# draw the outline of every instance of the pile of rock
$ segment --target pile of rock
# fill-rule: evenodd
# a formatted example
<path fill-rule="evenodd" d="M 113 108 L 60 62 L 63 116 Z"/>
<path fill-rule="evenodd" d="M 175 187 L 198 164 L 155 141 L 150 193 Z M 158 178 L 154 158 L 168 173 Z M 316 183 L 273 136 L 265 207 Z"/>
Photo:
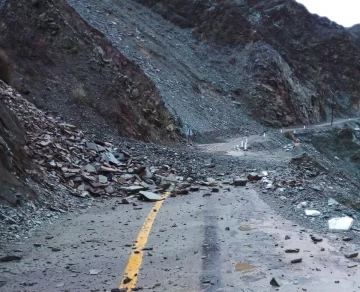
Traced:
<path fill-rule="evenodd" d="M 184 183 L 184 177 L 174 175 L 176 170 L 167 165 L 155 166 L 147 166 L 148 162 L 145 156 L 133 157 L 131 153 L 136 153 L 135 148 L 128 146 L 126 150 L 117 148 L 112 143 L 95 139 L 91 142 L 85 134 L 73 125 L 62 123 L 51 117 L 46 115 L 32 104 L 23 98 L 10 88 L 1 96 L 1 100 L 16 114 L 26 129 L 28 140 L 25 147 L 26 152 L 32 160 L 38 171 L 29 171 L 30 175 L 41 173 L 42 181 L 53 187 L 57 184 L 66 187 L 72 195 L 83 198 L 87 197 L 114 196 L 124 196 L 151 189 L 154 192 L 162 192 L 169 189 L 174 189 L 178 183 L 182 183 L 176 188 L 179 193 L 184 193 L 185 187 L 191 186 Z M 187 183 L 191 182 L 190 178 Z"/>

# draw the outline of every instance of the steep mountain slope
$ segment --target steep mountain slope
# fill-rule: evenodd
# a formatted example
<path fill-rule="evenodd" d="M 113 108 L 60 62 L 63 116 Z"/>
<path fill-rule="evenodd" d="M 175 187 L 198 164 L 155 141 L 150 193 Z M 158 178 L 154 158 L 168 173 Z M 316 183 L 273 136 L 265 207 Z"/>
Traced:
<path fill-rule="evenodd" d="M 276 0 L 270 1 L 256 0 L 234 1 L 172 1 L 170 6 L 168 1 L 137 0 L 151 7 L 168 19 L 180 25 L 193 28 L 197 37 L 222 47 L 226 45 L 237 50 L 244 50 L 251 45 L 253 59 L 249 62 L 250 70 L 253 75 L 246 91 L 249 95 L 251 110 L 255 113 L 260 113 L 260 117 L 275 119 L 285 124 L 298 121 L 305 122 L 311 122 L 326 118 L 327 102 L 333 91 L 338 90 L 337 99 L 337 113 L 347 115 L 351 113 L 352 109 L 359 110 L 359 86 L 356 81 L 360 74 L 360 51 L 352 37 L 346 29 L 327 19 L 310 14 L 305 7 L 292 0 Z M 185 23 L 177 19 L 187 19 Z"/>
<path fill-rule="evenodd" d="M 159 88 L 166 105 L 182 127 L 188 125 L 196 131 L 197 135 L 212 132 L 222 133 L 233 130 L 251 131 L 259 126 L 249 117 L 245 104 L 236 102 L 236 88 L 230 81 L 237 81 L 240 85 L 245 76 L 243 69 L 247 53 L 225 50 L 217 53 L 214 48 L 195 39 L 189 30 L 184 30 L 170 23 L 151 11 L 133 1 L 118 1 L 108 0 L 99 2 L 94 0 L 87 1 L 75 0 L 68 1 L 81 15 L 91 25 L 103 32 L 125 56 L 137 63 Z M 235 66 L 229 66 L 236 58 L 242 63 Z"/>
<path fill-rule="evenodd" d="M 312 123 L 328 119 L 332 102 L 332 93 L 336 91 L 336 105 L 335 112 L 337 116 L 357 115 L 359 107 L 359 85 L 356 81 L 360 74 L 360 50 L 351 34 L 344 28 L 328 20 L 309 13 L 304 7 L 293 0 L 276 0 L 268 1 L 254 0 L 236 1 L 202 0 L 198 1 L 186 0 L 136 0 L 141 4 L 150 7 L 152 11 L 164 17 L 168 22 L 131 1 L 91 1 L 69 0 L 73 7 L 92 25 L 98 28 L 108 36 L 126 56 L 137 62 L 159 88 L 168 107 L 183 123 L 189 124 L 198 131 L 209 131 L 244 125 L 248 119 L 246 112 L 263 124 L 273 126 L 285 126 L 298 123 Z M 230 108 L 234 101 L 241 108 Z"/>
<path fill-rule="evenodd" d="M 159 92 L 151 80 L 142 72 L 138 66 L 119 53 L 103 35 L 85 23 L 68 5 L 66 1 L 36 0 L 32 1 L 21 0 L 17 1 L 1 1 L 0 8 L 0 48 L 4 49 L 15 66 L 15 87 L 25 96 L 39 107 L 72 122 L 93 134 L 101 135 L 116 134 L 147 141 L 168 142 L 176 142 L 178 136 L 174 121 L 165 108 Z"/>

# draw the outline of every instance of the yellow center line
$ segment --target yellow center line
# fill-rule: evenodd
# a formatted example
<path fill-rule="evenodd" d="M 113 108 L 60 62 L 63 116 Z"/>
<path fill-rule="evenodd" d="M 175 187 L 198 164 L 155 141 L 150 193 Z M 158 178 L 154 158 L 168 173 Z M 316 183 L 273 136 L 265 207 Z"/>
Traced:
<path fill-rule="evenodd" d="M 150 232 L 156 216 L 164 201 L 168 196 L 171 192 L 166 192 L 163 196 L 163 200 L 155 203 L 147 217 L 138 235 L 135 247 L 131 254 L 120 285 L 119 289 L 126 288 L 128 292 L 133 288 L 135 288 L 138 280 L 139 272 L 142 262 L 144 252 L 143 251 L 147 243 Z"/>

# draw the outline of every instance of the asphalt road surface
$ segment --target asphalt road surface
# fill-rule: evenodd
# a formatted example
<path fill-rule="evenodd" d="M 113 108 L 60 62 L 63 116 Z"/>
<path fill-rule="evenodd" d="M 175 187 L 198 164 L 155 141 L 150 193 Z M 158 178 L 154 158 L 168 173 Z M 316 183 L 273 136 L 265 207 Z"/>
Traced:
<path fill-rule="evenodd" d="M 23 258 L 17 262 L 0 263 L 0 283 L 6 283 L 0 290 L 4 292 L 45 291 L 110 291 L 114 288 L 125 287 L 141 287 L 146 291 L 276 291 L 341 291 L 360 291 L 358 260 L 345 258 L 341 248 L 357 250 L 353 243 L 340 241 L 341 234 L 317 235 L 324 240 L 316 244 L 309 237 L 316 234 L 280 217 L 265 204 L 251 187 L 230 187 L 224 184 L 219 184 L 220 191 L 207 196 L 210 190 L 206 187 L 188 195 L 166 198 L 162 204 L 132 200 L 135 204 L 119 204 L 121 199 L 114 199 L 85 208 L 78 214 L 68 214 L 53 225 L 36 231 L 26 240 L 13 247 L 12 254 L 22 254 Z M 270 282 L 273 277 L 279 282 L 280 288 L 271 287 Z M 299 249 L 299 253 L 286 253 L 285 249 Z M 292 264 L 291 260 L 302 258 L 302 262 Z M 129 268 L 136 277 L 125 273 Z M 138 249 L 145 242 L 145 248 Z"/>

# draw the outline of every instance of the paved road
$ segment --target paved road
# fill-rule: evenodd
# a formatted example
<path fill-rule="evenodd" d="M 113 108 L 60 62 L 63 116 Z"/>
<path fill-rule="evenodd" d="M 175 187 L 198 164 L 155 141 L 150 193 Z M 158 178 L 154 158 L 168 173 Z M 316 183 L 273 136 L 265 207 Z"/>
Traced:
<path fill-rule="evenodd" d="M 228 141 L 221 143 L 206 144 L 198 145 L 199 148 L 207 152 L 220 153 L 236 156 L 253 155 L 258 155 L 258 153 L 241 151 L 235 150 L 236 145 L 240 146 L 247 141 L 248 141 L 247 147 L 250 148 L 255 143 L 278 143 L 277 150 L 281 150 L 282 146 L 287 142 L 283 140 L 283 144 L 280 143 L 281 139 L 273 139 L 275 131 L 279 134 L 280 130 L 278 130 L 272 130 L 266 133 L 265 138 L 263 137 L 263 133 L 259 133 L 259 135 L 255 135 L 236 137 L 228 140 Z M 307 131 L 329 127 L 332 125 L 329 121 L 325 123 L 311 125 L 307 125 L 305 129 Z M 360 118 L 352 118 L 350 119 L 341 119 L 334 121 L 333 125 L 338 126 L 346 123 L 350 121 L 360 121 Z M 300 131 L 304 130 L 304 127 L 293 127 L 289 128 L 284 128 L 283 131 Z M 267 154 L 268 158 L 276 152 L 272 151 L 272 154 Z M 280 158 L 284 153 L 280 155 L 275 155 L 274 157 Z"/>
<path fill-rule="evenodd" d="M 279 291 L 359 291 L 360 284 L 359 269 L 346 267 L 353 265 L 353 260 L 345 259 L 340 251 L 340 245 L 346 249 L 357 249 L 350 243 L 336 242 L 337 235 L 329 235 L 319 244 L 312 243 L 309 236 L 312 232 L 283 219 L 262 202 L 252 188 L 231 188 L 230 192 L 224 184 L 219 193 L 203 197 L 209 191 L 204 189 L 186 196 L 168 197 L 159 209 L 147 242 L 149 250 L 145 251 L 136 287 L 152 288 L 149 291 L 274 291 L 269 282 L 274 276 L 281 285 Z M 119 200 L 114 199 L 103 203 L 95 203 L 90 209 L 85 209 L 79 214 L 70 214 L 53 225 L 37 231 L 22 243 L 12 247 L 12 253 L 19 253 L 23 255 L 21 262 L 0 263 L 0 281 L 6 281 L 6 285 L 0 288 L 2 292 L 47 291 L 108 291 L 119 286 L 122 279 L 140 229 L 148 215 L 152 210 L 154 203 L 134 201 L 138 206 L 118 204 Z M 288 254 L 283 251 L 288 248 L 300 248 L 299 254 Z M 302 263 L 291 264 L 290 260 L 302 257 Z M 98 270 L 98 275 L 89 275 L 91 269 Z M 285 240 L 286 234 L 291 239 Z"/>

